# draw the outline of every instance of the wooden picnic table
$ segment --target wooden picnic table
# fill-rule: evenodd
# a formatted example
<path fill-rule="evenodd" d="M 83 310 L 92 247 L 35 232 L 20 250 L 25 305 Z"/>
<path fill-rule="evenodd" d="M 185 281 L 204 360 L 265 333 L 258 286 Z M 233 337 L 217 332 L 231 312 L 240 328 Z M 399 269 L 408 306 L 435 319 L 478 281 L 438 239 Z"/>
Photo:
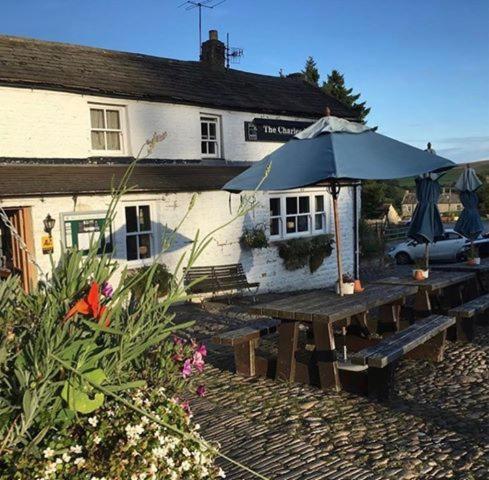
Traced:
<path fill-rule="evenodd" d="M 363 292 L 342 297 L 330 291 L 323 290 L 292 296 L 267 303 L 255 305 L 249 311 L 254 314 L 270 316 L 281 320 L 279 327 L 278 355 L 276 369 L 276 378 L 292 382 L 296 380 L 308 383 L 308 373 L 310 369 L 308 365 L 297 362 L 296 356 L 300 323 L 310 323 L 314 334 L 315 356 L 319 373 L 319 383 L 323 390 L 331 388 L 340 390 L 339 366 L 336 354 L 333 324 L 344 321 L 355 321 L 367 329 L 366 317 L 369 310 L 380 306 L 382 321 L 393 326 L 392 330 L 399 330 L 400 307 L 405 301 L 406 297 L 416 294 L 418 286 L 404 285 L 368 285 Z"/>
<path fill-rule="evenodd" d="M 431 270 L 436 270 L 452 272 L 467 272 L 476 274 L 477 279 L 474 283 L 474 287 L 476 288 L 476 294 L 480 294 L 484 291 L 488 291 L 489 269 L 489 263 L 482 263 L 478 265 L 470 265 L 466 263 L 454 263 L 450 264 L 439 264 L 430 266 Z"/>
<path fill-rule="evenodd" d="M 451 306 L 456 306 L 469 299 L 469 296 L 475 297 L 477 292 L 472 292 L 472 295 L 464 295 L 464 286 L 471 283 L 473 285 L 476 278 L 475 274 L 463 271 L 457 272 L 436 270 L 430 271 L 429 278 L 421 281 L 416 280 L 410 276 L 393 276 L 380 279 L 375 282 L 376 284 L 413 286 L 417 288 L 416 298 L 414 307 L 416 311 L 425 315 L 429 315 L 432 311 L 432 300 L 439 297 L 443 290 L 450 290 L 450 296 Z"/>

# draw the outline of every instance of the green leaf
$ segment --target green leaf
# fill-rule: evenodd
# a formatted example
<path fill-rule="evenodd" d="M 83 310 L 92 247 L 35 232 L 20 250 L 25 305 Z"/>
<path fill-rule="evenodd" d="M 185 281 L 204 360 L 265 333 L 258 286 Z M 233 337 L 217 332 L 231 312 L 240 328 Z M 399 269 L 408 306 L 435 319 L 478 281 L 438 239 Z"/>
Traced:
<path fill-rule="evenodd" d="M 93 412 L 102 406 L 105 398 L 104 394 L 97 392 L 91 399 L 88 394 L 94 390 L 92 385 L 89 383 L 76 377 L 72 377 L 66 381 L 61 393 L 61 397 L 67 402 L 69 407 L 71 410 L 85 414 Z M 84 373 L 84 379 L 96 385 L 101 385 L 106 378 L 105 372 L 101 369 L 97 369 Z"/>

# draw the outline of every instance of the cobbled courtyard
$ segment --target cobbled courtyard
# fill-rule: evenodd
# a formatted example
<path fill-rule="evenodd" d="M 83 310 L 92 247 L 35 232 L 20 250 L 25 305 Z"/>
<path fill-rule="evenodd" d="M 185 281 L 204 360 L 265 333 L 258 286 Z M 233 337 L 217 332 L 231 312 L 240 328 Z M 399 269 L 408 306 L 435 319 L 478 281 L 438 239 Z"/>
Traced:
<path fill-rule="evenodd" d="M 178 320 L 195 320 L 192 335 L 206 342 L 209 352 L 209 362 L 203 378 L 207 388 L 207 396 L 192 401 L 194 417 L 201 426 L 205 437 L 220 444 L 223 453 L 243 463 L 271 479 L 291 480 L 324 479 L 348 480 L 393 479 L 489 479 L 489 327 L 477 326 L 475 342 L 469 344 L 449 342 L 443 363 L 435 364 L 425 361 L 402 360 L 396 372 L 394 392 L 391 401 L 379 403 L 345 392 L 325 392 L 313 387 L 258 378 L 245 378 L 233 373 L 233 357 L 231 349 L 215 346 L 208 340 L 215 333 L 240 327 L 259 318 L 246 314 L 247 303 L 235 304 L 208 302 L 205 310 L 195 304 L 179 306 L 176 310 Z M 222 461 L 228 479 L 253 479 L 252 475 Z M 263 346 L 273 350 L 273 338 Z M 267 294 L 267 300 L 275 296 Z"/>

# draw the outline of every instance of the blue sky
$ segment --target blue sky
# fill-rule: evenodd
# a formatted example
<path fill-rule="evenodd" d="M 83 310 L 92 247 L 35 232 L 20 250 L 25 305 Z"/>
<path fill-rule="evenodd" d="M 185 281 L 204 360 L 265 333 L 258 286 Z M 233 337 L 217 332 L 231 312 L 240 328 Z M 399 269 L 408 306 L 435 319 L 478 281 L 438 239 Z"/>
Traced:
<path fill-rule="evenodd" d="M 489 0 L 309 0 L 305 1 L 279 0 L 228 0 L 213 10 L 205 10 L 203 22 L 204 38 L 210 28 L 218 29 L 223 39 L 229 31 L 232 45 L 244 48 L 245 56 L 236 68 L 275 75 L 282 69 L 287 73 L 299 71 L 308 55 L 315 57 L 323 79 L 334 67 L 344 74 L 348 85 L 359 91 L 372 109 L 367 123 L 379 126 L 380 132 L 420 147 L 431 141 L 437 152 L 459 162 L 489 159 Z M 0 33 L 139 52 L 180 59 L 196 59 L 198 54 L 197 12 L 177 7 L 184 0 L 1 0 Z"/>

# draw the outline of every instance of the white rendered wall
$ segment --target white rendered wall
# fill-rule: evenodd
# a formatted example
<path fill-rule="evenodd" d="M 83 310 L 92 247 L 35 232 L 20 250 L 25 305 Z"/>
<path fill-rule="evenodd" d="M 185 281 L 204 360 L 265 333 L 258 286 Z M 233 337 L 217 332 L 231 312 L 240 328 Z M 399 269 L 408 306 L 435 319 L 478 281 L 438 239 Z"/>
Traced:
<path fill-rule="evenodd" d="M 334 284 L 337 278 L 335 251 L 315 273 L 311 274 L 308 267 L 293 271 L 286 271 L 273 243 L 269 248 L 258 250 L 243 250 L 238 242 L 245 224 L 249 226 L 261 223 L 268 223 L 267 194 L 261 194 L 258 198 L 260 205 L 245 217 L 239 219 L 216 233 L 211 243 L 198 260 L 197 265 L 215 265 L 242 262 L 250 282 L 257 281 L 261 284 L 260 291 L 296 290 L 322 287 Z M 236 212 L 239 202 L 239 196 L 221 192 L 207 192 L 197 194 L 197 200 L 194 207 L 178 233 L 176 242 L 170 251 L 162 254 L 158 261 L 166 264 L 172 272 L 181 255 L 190 249 L 190 241 L 195 238 L 196 230 L 200 229 L 202 236 L 230 220 Z M 191 192 L 174 194 L 144 195 L 126 195 L 121 203 L 113 226 L 115 249 L 114 254 L 121 266 L 136 267 L 143 265 L 140 261 L 125 262 L 125 240 L 124 209 L 125 205 L 150 204 L 152 219 L 155 224 L 154 235 L 154 244 L 159 245 L 166 225 L 170 229 L 177 227 L 186 212 L 192 196 Z M 57 221 L 53 234 L 55 249 L 54 259 L 58 258 L 60 250 L 61 232 L 61 214 L 75 211 L 73 199 L 69 197 L 48 197 L 44 199 L 13 199 L 0 201 L 0 205 L 4 207 L 31 206 L 32 210 L 35 256 L 45 272 L 49 272 L 50 266 L 49 255 L 42 255 L 41 240 L 43 234 L 43 220 L 49 212 Z M 344 188 L 340 196 L 340 211 L 342 230 L 343 268 L 345 272 L 353 272 L 353 227 L 352 190 Z M 75 207 L 78 212 L 106 210 L 110 198 L 106 196 L 79 196 Z M 326 195 L 327 228 L 329 232 L 334 233 L 330 196 Z"/>
<path fill-rule="evenodd" d="M 95 103 L 110 105 L 124 106 L 125 114 L 123 120 L 125 135 L 125 149 L 121 156 L 135 156 L 142 145 L 155 132 L 167 131 L 168 135 L 167 139 L 158 145 L 152 155 L 152 158 L 194 160 L 201 159 L 200 142 L 200 114 L 209 114 L 221 116 L 223 157 L 228 161 L 258 161 L 283 143 L 263 142 L 246 142 L 244 135 L 244 122 L 257 117 L 266 118 L 294 120 L 308 120 L 310 119 L 211 109 L 201 107 L 130 100 L 114 99 L 51 91 L 4 87 L 0 87 L 0 157 L 37 158 L 78 158 L 82 159 L 92 156 L 101 156 L 91 151 L 89 105 Z"/>

